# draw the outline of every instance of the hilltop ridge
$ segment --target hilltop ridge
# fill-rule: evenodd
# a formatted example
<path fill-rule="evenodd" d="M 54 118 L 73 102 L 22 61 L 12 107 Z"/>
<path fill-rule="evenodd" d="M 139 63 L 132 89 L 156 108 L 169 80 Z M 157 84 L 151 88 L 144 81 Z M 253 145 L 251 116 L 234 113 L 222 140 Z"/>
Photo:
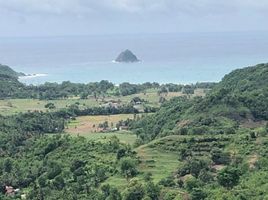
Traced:
<path fill-rule="evenodd" d="M 25 74 L 23 73 L 14 71 L 13 69 L 6 65 L 4 65 L 0 64 L 0 75 L 4 75 L 9 76 L 14 78 L 18 78 L 20 76 L 25 76 Z"/>

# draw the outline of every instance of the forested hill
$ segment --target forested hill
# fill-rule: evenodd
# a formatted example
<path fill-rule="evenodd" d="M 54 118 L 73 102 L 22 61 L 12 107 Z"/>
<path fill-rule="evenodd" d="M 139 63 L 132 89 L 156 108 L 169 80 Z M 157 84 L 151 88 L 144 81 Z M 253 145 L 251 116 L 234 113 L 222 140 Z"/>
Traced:
<path fill-rule="evenodd" d="M 14 71 L 13 69 L 8 66 L 0 64 L 0 75 L 5 75 L 10 77 L 17 78 L 20 76 L 24 76 L 25 74 Z"/>
<path fill-rule="evenodd" d="M 206 97 L 202 98 L 199 97 L 191 100 L 184 98 L 176 98 L 169 102 L 165 103 L 159 111 L 153 115 L 146 118 L 134 124 L 133 127 L 140 136 L 143 141 L 151 140 L 158 136 L 183 132 L 183 134 L 190 133 L 197 133 L 201 134 L 210 133 L 219 133 L 234 132 L 238 125 L 239 125 L 246 121 L 253 121 L 268 120 L 268 64 L 259 64 L 259 65 L 236 70 L 225 76 L 220 83 L 218 83 Z"/>
<path fill-rule="evenodd" d="M 230 106 L 234 106 L 238 104 L 245 107 L 249 109 L 255 118 L 260 119 L 268 119 L 268 64 L 259 64 L 259 65 L 236 70 L 225 76 L 221 82 L 215 87 L 213 91 L 209 97 L 208 96 L 209 100 L 213 100 L 217 99 L 217 102 L 213 103 L 215 104 L 219 103 L 220 100 Z"/>

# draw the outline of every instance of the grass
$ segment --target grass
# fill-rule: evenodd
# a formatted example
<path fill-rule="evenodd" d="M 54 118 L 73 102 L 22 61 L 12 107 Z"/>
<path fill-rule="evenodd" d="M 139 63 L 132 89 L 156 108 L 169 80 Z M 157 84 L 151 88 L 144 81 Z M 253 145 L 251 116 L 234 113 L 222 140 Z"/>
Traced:
<path fill-rule="evenodd" d="M 27 99 L 12 99 L 0 100 L 0 114 L 3 115 L 10 115 L 22 112 L 33 111 L 37 110 L 40 111 L 44 111 L 48 110 L 45 107 L 46 104 L 51 102 L 52 103 L 56 106 L 56 109 L 60 109 L 76 103 L 78 101 L 80 105 L 82 105 L 90 107 L 97 106 L 100 104 L 93 99 L 85 99 L 87 100 L 82 99 L 78 99 L 70 98 L 70 99 L 50 100 Z"/>
<path fill-rule="evenodd" d="M 131 114 L 121 114 L 117 115 L 108 115 L 102 116 L 104 115 L 94 116 L 86 116 L 78 117 L 73 121 L 72 121 L 68 124 L 68 128 L 64 131 L 74 136 L 82 136 L 90 140 L 99 140 L 106 139 L 110 137 L 116 136 L 121 142 L 133 145 L 136 139 L 136 135 L 129 131 L 125 131 L 105 132 L 101 132 L 101 129 L 98 128 L 98 125 L 106 121 L 108 121 L 109 126 L 113 128 L 115 127 L 117 123 L 121 120 L 133 119 L 135 115 Z M 112 123 L 113 127 L 111 125 Z"/>
<path fill-rule="evenodd" d="M 93 133 L 85 135 L 82 135 L 86 138 L 90 140 L 101 140 L 108 139 L 115 136 L 123 143 L 133 145 L 137 137 L 136 136 L 136 135 L 131 132 L 127 131 L 120 131 L 118 132 L 97 133 Z"/>
<path fill-rule="evenodd" d="M 27 99 L 10 99 L 0 100 L 0 115 L 10 115 L 22 112 L 33 111 L 37 110 L 40 111 L 46 111 L 45 105 L 50 102 L 56 105 L 56 109 L 61 109 L 78 102 L 81 107 L 94 107 L 103 104 L 103 102 L 100 98 L 97 102 L 92 96 L 87 99 L 79 99 L 78 97 L 74 97 L 74 98 L 54 100 L 49 100 Z M 109 101 L 113 100 L 115 101 L 120 100 L 124 104 L 128 104 L 134 97 L 138 97 L 147 101 L 146 105 L 155 106 L 157 107 L 160 106 L 159 101 L 160 96 L 158 95 L 157 90 L 150 89 L 145 93 L 141 93 L 132 95 L 124 96 L 116 97 L 118 96 L 111 96 L 105 97 L 104 101 Z M 168 100 L 173 97 L 185 95 L 180 92 L 170 92 L 166 95 L 161 95 Z M 203 89 L 196 89 L 194 96 L 202 96 L 205 94 Z"/>
<path fill-rule="evenodd" d="M 152 174 L 152 180 L 156 183 L 160 181 L 160 180 L 169 176 L 176 170 L 180 163 L 178 160 L 178 155 L 169 151 L 165 151 L 155 148 L 151 148 L 150 145 L 144 145 L 135 149 L 139 158 L 141 162 L 138 166 L 138 169 L 140 173 L 137 177 L 134 177 L 139 180 L 143 180 L 143 174 L 147 172 L 153 173 Z M 128 183 L 126 179 L 123 176 L 117 175 L 109 178 L 104 184 L 110 184 L 115 185 L 121 190 L 125 188 L 125 187 Z"/>
<path fill-rule="evenodd" d="M 172 175 L 172 171 L 173 173 L 179 165 L 178 156 L 176 153 L 168 152 L 163 151 L 155 148 L 151 148 L 146 145 L 141 147 L 137 149 L 136 150 L 141 161 L 141 163 L 139 166 L 139 171 L 144 172 L 150 172 L 152 173 L 152 177 L 154 182 L 158 182 L 162 179 Z"/>
<path fill-rule="evenodd" d="M 117 123 L 122 120 L 132 119 L 134 118 L 134 114 L 120 114 L 116 115 L 106 115 L 90 116 L 86 116 L 78 117 L 73 121 L 72 121 L 68 124 L 68 128 L 66 130 L 67 133 L 73 134 L 77 135 L 78 134 L 82 136 L 86 136 L 89 134 L 100 132 L 101 132 L 101 130 L 98 126 L 106 121 L 108 122 L 110 128 L 115 128 Z"/>

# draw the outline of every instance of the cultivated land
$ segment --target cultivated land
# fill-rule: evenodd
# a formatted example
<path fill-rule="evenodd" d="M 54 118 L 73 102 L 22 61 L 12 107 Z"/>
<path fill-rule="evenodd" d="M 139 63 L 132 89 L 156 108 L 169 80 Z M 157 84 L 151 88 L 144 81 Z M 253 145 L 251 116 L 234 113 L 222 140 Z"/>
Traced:
<path fill-rule="evenodd" d="M 136 178 L 136 179 L 141 180 L 143 180 L 146 173 L 151 173 L 153 182 L 157 183 L 162 179 L 172 175 L 176 170 L 180 163 L 178 159 L 178 155 L 176 153 L 159 149 L 156 145 L 156 147 L 151 146 L 154 142 L 147 144 L 139 147 L 133 150 L 138 153 L 137 154 L 140 160 L 140 164 L 138 165 L 138 169 L 140 173 Z M 115 185 L 119 188 L 124 189 L 126 184 L 128 184 L 127 179 L 121 176 L 111 176 L 107 181 L 103 183 L 106 184 L 106 183 Z"/>
<path fill-rule="evenodd" d="M 129 131 L 118 131 L 110 132 L 108 131 L 102 132 L 103 130 L 98 127 L 100 123 L 101 124 L 106 121 L 108 122 L 110 128 L 115 128 L 116 124 L 120 121 L 122 120 L 133 119 L 135 115 L 131 114 L 121 114 L 117 115 L 108 115 L 92 116 L 88 116 L 78 117 L 74 120 L 69 122 L 68 124 L 68 128 L 65 129 L 65 132 L 73 136 L 82 136 L 90 140 L 100 140 L 108 138 L 115 136 L 122 142 L 128 144 L 133 145 L 136 139 L 136 135 Z"/>
<path fill-rule="evenodd" d="M 103 123 L 103 122 L 107 121 L 110 128 L 115 128 L 117 123 L 122 120 L 133 119 L 134 119 L 134 114 L 120 114 L 118 115 L 110 115 L 90 116 L 86 116 L 78 117 L 74 120 L 69 123 L 66 132 L 71 134 L 76 135 L 78 134 L 82 136 L 86 136 L 86 135 L 94 133 L 103 131 L 103 129 L 99 128 L 99 124 Z"/>

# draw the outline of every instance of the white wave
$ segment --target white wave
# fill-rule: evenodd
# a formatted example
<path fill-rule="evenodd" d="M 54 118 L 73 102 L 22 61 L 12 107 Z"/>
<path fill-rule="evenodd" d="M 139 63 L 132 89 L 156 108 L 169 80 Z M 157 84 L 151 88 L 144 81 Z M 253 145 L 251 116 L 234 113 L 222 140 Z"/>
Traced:
<path fill-rule="evenodd" d="M 140 63 L 144 61 L 140 60 L 139 60 L 135 62 L 119 62 L 115 60 L 110 61 L 113 63 Z"/>
<path fill-rule="evenodd" d="M 29 79 L 33 78 L 42 77 L 49 76 L 46 74 L 29 74 L 25 76 L 21 76 L 18 78 L 22 80 L 25 79 Z"/>

